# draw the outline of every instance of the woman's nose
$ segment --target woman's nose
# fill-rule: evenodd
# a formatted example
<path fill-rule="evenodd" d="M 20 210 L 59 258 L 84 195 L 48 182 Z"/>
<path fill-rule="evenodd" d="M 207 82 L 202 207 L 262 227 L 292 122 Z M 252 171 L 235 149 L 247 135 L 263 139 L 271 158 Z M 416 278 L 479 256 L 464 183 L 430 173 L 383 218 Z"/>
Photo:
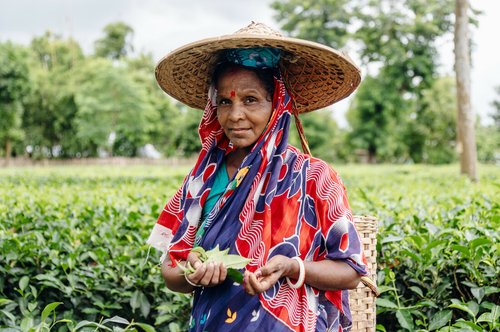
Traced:
<path fill-rule="evenodd" d="M 245 114 L 243 105 L 242 105 L 238 103 L 234 103 L 231 108 L 229 115 L 230 120 L 233 121 L 237 121 L 241 119 L 243 119 Z"/>

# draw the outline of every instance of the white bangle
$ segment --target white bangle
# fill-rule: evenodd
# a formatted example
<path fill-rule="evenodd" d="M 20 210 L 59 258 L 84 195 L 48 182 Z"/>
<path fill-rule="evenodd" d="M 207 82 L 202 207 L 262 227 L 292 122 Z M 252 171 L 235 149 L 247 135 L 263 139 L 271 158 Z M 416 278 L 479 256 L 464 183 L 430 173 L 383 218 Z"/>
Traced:
<path fill-rule="evenodd" d="M 300 257 L 296 256 L 298 257 L 292 257 L 292 259 L 296 260 L 299 264 L 299 276 L 296 283 L 294 284 L 292 283 L 288 277 L 286 277 L 286 279 L 287 283 L 290 288 L 297 289 L 303 286 L 305 279 L 305 266 L 303 261 Z"/>
<path fill-rule="evenodd" d="M 194 287 L 200 287 L 200 285 L 194 283 L 190 280 L 189 279 L 187 276 L 187 274 L 184 274 L 185 280 L 186 278 L 187 283 Z"/>

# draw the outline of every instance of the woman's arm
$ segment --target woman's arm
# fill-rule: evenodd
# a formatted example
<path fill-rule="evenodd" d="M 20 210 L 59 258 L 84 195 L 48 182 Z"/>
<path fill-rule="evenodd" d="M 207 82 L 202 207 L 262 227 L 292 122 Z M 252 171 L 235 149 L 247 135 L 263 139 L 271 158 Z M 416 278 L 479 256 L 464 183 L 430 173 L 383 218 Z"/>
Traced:
<path fill-rule="evenodd" d="M 195 269 L 195 272 L 185 276 L 183 271 L 177 266 L 175 268 L 171 266 L 171 261 L 169 255 L 163 262 L 161 267 L 162 275 L 165 281 L 167 287 L 171 290 L 176 292 L 189 293 L 193 291 L 196 288 L 187 282 L 186 278 L 189 278 L 191 283 L 201 286 L 209 287 L 214 286 L 223 282 L 227 275 L 227 270 L 222 263 L 218 264 L 210 263 L 203 263 L 199 260 L 198 255 L 194 253 L 190 253 L 188 256 L 188 260 Z M 184 265 L 187 263 L 183 261 L 178 263 Z"/>
<path fill-rule="evenodd" d="M 326 259 L 319 261 L 308 261 L 304 262 L 305 270 L 305 283 L 315 288 L 322 290 L 351 289 L 356 288 L 360 281 L 361 277 L 351 266 L 343 261 Z M 254 273 L 245 271 L 244 286 L 247 292 L 252 295 L 264 292 L 275 284 L 281 277 L 288 277 L 294 279 L 298 279 L 300 268 L 299 263 L 295 260 L 282 255 L 276 255 L 269 260 L 267 264 Z"/>

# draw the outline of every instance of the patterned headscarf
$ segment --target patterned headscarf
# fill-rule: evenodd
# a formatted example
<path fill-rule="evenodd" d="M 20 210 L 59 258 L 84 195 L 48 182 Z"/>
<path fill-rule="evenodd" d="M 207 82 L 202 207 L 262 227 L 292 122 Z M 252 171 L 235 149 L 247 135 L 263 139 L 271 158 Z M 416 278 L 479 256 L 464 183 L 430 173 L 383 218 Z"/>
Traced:
<path fill-rule="evenodd" d="M 323 161 L 301 153 L 295 148 L 288 145 L 288 133 L 292 109 L 292 99 L 288 94 L 281 77 L 275 77 L 274 108 L 268 125 L 245 159 L 205 222 L 206 231 L 200 245 L 208 250 L 218 245 L 221 250 L 229 248 L 231 252 L 253 259 L 246 267 L 251 272 L 263 266 L 273 256 L 279 254 L 290 257 L 299 256 L 306 261 L 328 259 L 344 260 L 361 274 L 366 274 L 366 264 L 341 180 L 333 170 Z M 217 92 L 212 88 L 199 128 L 202 148 L 195 165 L 176 194 L 169 200 L 161 214 L 148 242 L 154 246 L 168 252 L 174 265 L 176 261 L 185 260 L 194 243 L 203 207 L 212 186 L 216 172 L 227 155 L 234 150 L 217 119 L 216 108 L 211 100 Z M 291 288 L 281 280 L 273 287 L 259 296 L 259 300 L 267 312 L 293 330 L 302 331 L 314 330 L 320 308 L 328 319 L 324 326 L 343 328 L 350 324 L 347 291 L 333 291 L 321 292 L 307 285 L 297 289 Z M 329 313 L 334 311 L 338 314 L 334 316 Z"/>

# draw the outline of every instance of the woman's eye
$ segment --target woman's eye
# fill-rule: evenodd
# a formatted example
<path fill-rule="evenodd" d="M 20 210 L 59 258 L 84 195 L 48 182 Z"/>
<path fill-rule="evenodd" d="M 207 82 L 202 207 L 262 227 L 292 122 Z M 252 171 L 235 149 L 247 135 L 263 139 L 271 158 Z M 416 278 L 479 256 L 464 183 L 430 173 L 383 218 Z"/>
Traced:
<path fill-rule="evenodd" d="M 220 101 L 219 99 L 218 105 L 221 106 L 228 105 L 230 104 L 230 100 L 226 99 L 221 99 Z"/>
<path fill-rule="evenodd" d="M 254 97 L 248 96 L 250 97 L 246 97 L 245 100 L 246 103 L 253 103 L 257 101 L 258 100 Z"/>

